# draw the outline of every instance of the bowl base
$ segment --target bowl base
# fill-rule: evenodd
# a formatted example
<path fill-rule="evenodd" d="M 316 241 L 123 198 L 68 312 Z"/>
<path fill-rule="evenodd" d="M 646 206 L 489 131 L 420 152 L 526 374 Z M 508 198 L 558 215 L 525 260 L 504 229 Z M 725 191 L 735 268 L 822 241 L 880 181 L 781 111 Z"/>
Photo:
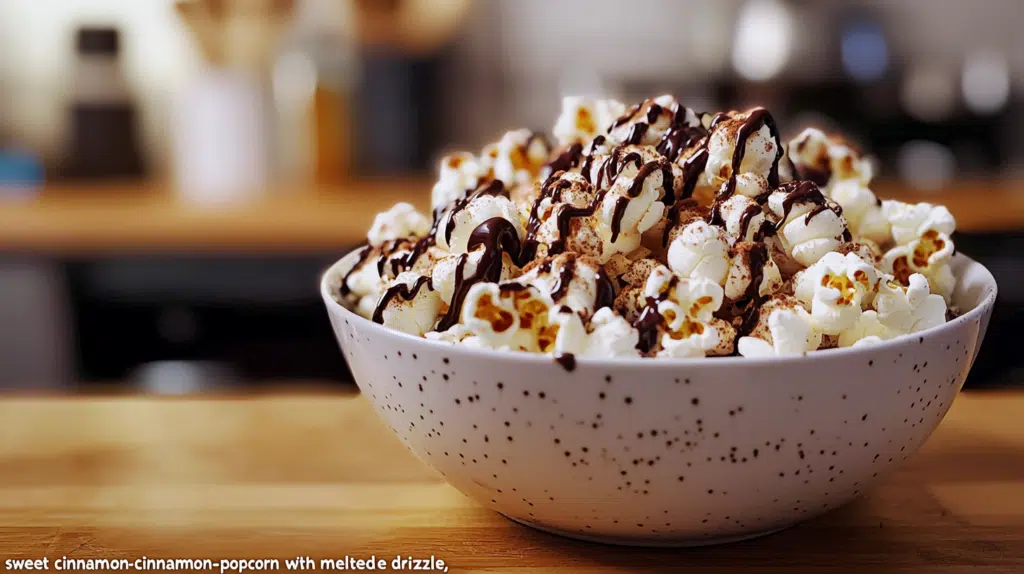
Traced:
<path fill-rule="evenodd" d="M 588 542 L 610 545 L 640 547 L 680 548 L 710 546 L 726 544 L 758 538 L 774 534 L 795 526 L 796 524 L 743 534 L 724 536 L 708 536 L 696 538 L 651 538 L 590 534 L 561 530 L 526 521 L 509 516 L 499 512 L 504 517 L 521 525 L 553 535 Z"/>

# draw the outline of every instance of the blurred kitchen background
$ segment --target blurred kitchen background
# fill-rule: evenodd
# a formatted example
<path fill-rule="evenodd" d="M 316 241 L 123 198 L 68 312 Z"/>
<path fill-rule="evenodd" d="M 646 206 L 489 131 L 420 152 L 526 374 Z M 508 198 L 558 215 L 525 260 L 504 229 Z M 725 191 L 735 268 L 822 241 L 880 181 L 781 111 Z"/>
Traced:
<path fill-rule="evenodd" d="M 6 0 L 0 3 L 0 389 L 72 391 L 111 386 L 166 393 L 303 381 L 351 384 L 316 289 L 320 272 L 361 240 L 375 213 L 402 199 L 426 207 L 437 160 L 448 149 L 478 149 L 512 127 L 552 128 L 563 94 L 606 95 L 629 101 L 672 92 L 693 109 L 716 110 L 760 104 L 770 108 L 787 137 L 811 122 L 844 130 L 857 143 L 875 153 L 882 170 L 875 190 L 884 197 L 946 203 L 959 221 L 958 249 L 985 262 L 1000 280 L 1000 301 L 969 386 L 1024 385 L 1024 357 L 1009 348 L 1024 328 L 1024 39 L 1024 3 L 1017 0 L 832 0 L 220 0 Z"/>

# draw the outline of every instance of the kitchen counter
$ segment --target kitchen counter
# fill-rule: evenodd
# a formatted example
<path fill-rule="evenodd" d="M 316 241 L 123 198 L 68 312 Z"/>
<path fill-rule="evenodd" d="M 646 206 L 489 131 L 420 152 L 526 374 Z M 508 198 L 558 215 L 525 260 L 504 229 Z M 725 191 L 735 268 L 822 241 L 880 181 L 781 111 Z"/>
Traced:
<path fill-rule="evenodd" d="M 671 566 L 702 566 L 718 572 L 848 572 L 1024 572 L 1024 393 L 964 392 L 921 452 L 859 500 L 811 522 L 765 538 L 728 546 L 686 550 L 656 550 L 597 546 L 532 531 L 472 503 L 407 452 L 359 395 L 295 394 L 286 395 L 155 399 L 142 397 L 6 398 L 0 407 L 0 559 L 41 558 L 92 558 L 293 558 L 299 555 L 322 559 L 410 556 L 443 559 L 453 572 L 484 571 L 644 572 Z"/>
<path fill-rule="evenodd" d="M 361 243 L 375 215 L 399 201 L 408 201 L 428 213 L 431 179 L 384 179 L 354 182 L 336 187 L 273 189 L 265 198 L 218 208 L 204 208 L 181 201 L 163 184 L 133 185 L 118 184 L 45 188 L 37 197 L 26 200 L 0 200 L 0 252 L 40 252 L 63 255 L 96 255 L 108 252 L 205 251 L 236 252 L 333 252 Z M 948 189 L 929 193 L 915 192 L 893 183 L 879 182 L 873 187 L 881 198 L 946 204 L 957 219 L 960 232 L 1024 230 L 1024 182 L 960 182 Z"/>

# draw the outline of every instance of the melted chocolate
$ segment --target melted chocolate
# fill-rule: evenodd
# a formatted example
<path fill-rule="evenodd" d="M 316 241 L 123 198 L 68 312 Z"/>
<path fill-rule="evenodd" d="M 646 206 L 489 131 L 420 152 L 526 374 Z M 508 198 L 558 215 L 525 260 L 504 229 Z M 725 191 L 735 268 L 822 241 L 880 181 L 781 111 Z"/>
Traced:
<path fill-rule="evenodd" d="M 629 204 L 629 200 L 621 196 L 616 199 L 612 218 L 610 224 L 611 236 L 610 240 L 613 244 L 616 242 L 621 230 L 621 223 Z"/>
<path fill-rule="evenodd" d="M 485 196 L 502 196 L 508 198 L 509 194 L 502 180 L 495 179 L 480 187 L 465 197 L 456 201 L 449 213 L 445 229 L 445 240 L 450 244 L 452 234 L 455 227 L 455 217 L 461 210 L 465 209 L 472 200 L 478 197 Z"/>
<path fill-rule="evenodd" d="M 628 145 L 638 145 L 642 140 L 649 128 L 649 124 L 642 122 L 638 122 L 632 126 L 629 134 L 625 140 L 624 143 Z"/>
<path fill-rule="evenodd" d="M 560 271 L 558 281 L 554 287 L 551 294 L 552 301 L 557 302 L 566 296 L 570 287 L 571 282 L 575 275 L 577 261 L 575 256 L 570 256 L 564 263 Z"/>
<path fill-rule="evenodd" d="M 615 120 L 608 131 L 610 131 L 630 121 L 640 110 L 642 108 L 643 102 L 634 105 L 621 116 Z"/>
<path fill-rule="evenodd" d="M 642 352 L 647 353 L 657 345 L 660 327 L 663 319 L 657 307 L 657 300 L 652 297 L 647 297 L 647 303 L 640 316 L 633 325 L 637 330 L 639 334 L 639 340 L 636 348 Z"/>
<path fill-rule="evenodd" d="M 627 192 L 630 198 L 635 198 L 642 192 L 643 185 L 647 178 L 656 171 L 662 171 L 663 179 L 667 185 L 665 185 L 666 190 L 672 189 L 672 183 L 671 170 L 666 165 L 664 161 L 652 161 L 642 165 L 635 176 L 631 185 Z M 668 172 L 668 177 L 664 177 L 666 169 Z"/>
<path fill-rule="evenodd" d="M 759 214 L 762 214 L 762 210 L 760 206 L 756 204 L 749 204 L 741 214 L 739 222 L 740 225 L 739 234 L 740 241 L 745 241 L 748 230 L 753 217 Z M 753 241 L 757 241 L 756 235 Z"/>
<path fill-rule="evenodd" d="M 600 192 L 589 205 L 581 208 L 563 204 L 556 217 L 556 224 L 558 232 L 558 238 L 550 244 L 548 251 L 549 256 L 557 255 L 565 250 L 566 244 L 570 233 L 569 226 L 572 219 L 591 216 L 601 204 L 605 196 L 605 192 Z"/>
<path fill-rule="evenodd" d="M 443 212 L 443 208 L 436 208 L 433 212 L 433 220 L 432 225 L 427 235 L 419 239 L 414 245 L 412 250 L 403 258 L 399 261 L 397 270 L 409 270 L 414 266 L 419 257 L 435 244 L 436 240 L 436 236 Z M 393 263 L 393 270 L 395 264 Z"/>
<path fill-rule="evenodd" d="M 756 302 L 760 302 L 761 297 L 759 291 L 764 278 L 764 269 L 770 259 L 767 246 L 762 243 L 756 243 L 748 252 L 748 261 L 751 275 L 750 282 L 745 291 L 744 298 Z"/>
<path fill-rule="evenodd" d="M 582 144 L 578 143 L 574 143 L 570 147 L 560 154 L 546 166 L 554 173 L 561 171 L 568 171 L 578 166 L 583 156 L 582 151 Z"/>
<path fill-rule="evenodd" d="M 749 138 L 764 126 L 768 126 L 772 137 L 776 142 L 776 156 L 772 164 L 768 177 L 769 188 L 776 188 L 779 184 L 779 163 L 783 153 L 781 142 L 781 137 L 773 118 L 769 112 L 763 108 L 757 108 L 749 113 L 747 117 L 737 130 L 735 145 L 731 162 L 731 175 L 719 196 L 723 201 L 734 193 L 738 174 L 744 158 L 747 145 Z M 716 115 L 716 120 L 720 120 Z"/>
<path fill-rule="evenodd" d="M 705 146 L 686 159 L 683 163 L 683 188 L 668 211 L 668 221 L 663 232 L 662 245 L 667 245 L 670 232 L 678 223 L 680 212 L 682 208 L 680 202 L 691 197 L 701 174 L 704 170 L 709 156 L 706 146 L 708 141 L 705 141 Z"/>
<path fill-rule="evenodd" d="M 502 292 L 510 293 L 519 292 L 526 290 L 530 288 L 528 285 L 520 283 L 512 282 L 500 284 L 498 289 Z"/>
<path fill-rule="evenodd" d="M 775 140 L 777 150 L 767 179 L 770 188 L 779 187 L 779 164 L 783 154 L 781 137 L 773 118 L 769 112 L 763 108 L 758 108 L 751 111 L 736 131 L 736 140 L 731 163 L 731 172 L 730 176 L 717 195 L 708 219 L 709 223 L 717 225 L 724 225 L 720 210 L 720 204 L 725 201 L 734 194 L 740 168 L 745 156 L 745 152 L 749 138 L 764 126 L 769 126 L 771 137 Z M 724 114 L 717 114 L 711 124 L 711 131 L 728 116 Z M 710 135 L 705 142 L 705 150 L 710 140 Z"/>
<path fill-rule="evenodd" d="M 642 156 L 636 152 L 631 152 L 621 158 L 622 146 L 617 146 L 606 160 L 599 171 L 595 187 L 599 190 L 609 188 L 612 186 L 624 167 L 631 162 L 638 170 L 642 168 L 643 164 Z"/>
<path fill-rule="evenodd" d="M 360 249 L 356 263 L 342 276 L 339 292 L 342 297 L 347 296 L 351 291 L 347 284 L 347 282 L 351 275 L 357 271 L 365 262 L 373 250 L 372 246 L 366 245 Z"/>
<path fill-rule="evenodd" d="M 683 150 L 688 148 L 707 135 L 707 131 L 701 126 L 690 126 L 685 123 L 687 109 L 676 103 L 672 107 L 673 116 L 669 128 L 656 146 L 656 150 L 668 160 L 672 162 L 676 161 Z"/>
<path fill-rule="evenodd" d="M 388 288 L 382 296 L 377 305 L 373 314 L 372 319 L 375 323 L 383 324 L 383 313 L 391 301 L 397 296 L 406 301 L 412 301 L 418 294 L 421 288 L 426 285 L 429 291 L 433 289 L 431 278 L 423 276 L 418 278 L 411 286 L 405 283 L 399 283 Z"/>
<path fill-rule="evenodd" d="M 484 250 L 473 274 L 466 278 L 465 267 L 469 257 L 468 253 L 461 255 L 456 267 L 454 292 L 448 311 L 442 318 L 437 327 L 437 331 L 445 331 L 458 322 L 464 300 L 470 288 L 480 281 L 496 283 L 500 281 L 503 262 L 501 253 L 507 253 L 514 259 L 520 254 L 521 248 L 517 229 L 507 220 L 501 217 L 494 217 L 478 225 L 471 234 L 467 244 L 467 251 L 472 252 L 477 246 L 483 246 Z"/>
<path fill-rule="evenodd" d="M 574 355 L 570 353 L 563 353 L 554 357 L 554 360 L 567 371 L 570 372 L 574 371 L 576 367 L 576 359 Z"/>
<path fill-rule="evenodd" d="M 561 191 L 572 186 L 572 182 L 560 178 L 565 172 L 556 172 L 545 181 L 541 188 L 541 192 L 532 205 L 531 211 L 526 230 L 526 236 L 520 252 L 517 257 L 518 266 L 524 266 L 535 258 L 539 243 L 536 237 L 542 223 L 539 212 L 540 206 L 545 198 L 551 198 L 553 202 L 561 202 Z"/>
<path fill-rule="evenodd" d="M 610 307 L 614 304 L 615 294 L 614 286 L 611 280 L 606 273 L 603 268 L 599 268 L 595 278 L 595 297 L 594 308 L 595 312 L 599 309 L 605 307 Z"/>
<path fill-rule="evenodd" d="M 587 182 L 591 184 L 591 170 L 596 149 L 605 143 L 606 139 L 603 135 L 597 135 L 592 141 L 589 150 L 586 155 L 581 168 L 581 173 Z"/>
<path fill-rule="evenodd" d="M 782 208 L 783 212 L 779 222 L 778 222 L 775 229 L 781 229 L 785 224 L 794 205 L 803 202 L 808 202 L 813 203 L 822 210 L 827 208 L 827 204 L 823 195 L 817 185 L 810 181 L 795 181 L 780 185 L 778 190 L 787 193 L 782 201 Z"/>

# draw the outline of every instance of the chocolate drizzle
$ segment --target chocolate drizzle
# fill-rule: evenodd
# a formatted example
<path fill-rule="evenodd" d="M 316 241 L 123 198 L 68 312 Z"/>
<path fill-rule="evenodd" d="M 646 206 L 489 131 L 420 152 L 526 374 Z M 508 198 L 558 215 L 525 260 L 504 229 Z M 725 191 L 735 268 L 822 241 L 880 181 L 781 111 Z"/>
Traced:
<path fill-rule="evenodd" d="M 347 284 L 349 278 L 354 273 L 363 265 L 370 255 L 373 249 L 371 245 L 364 245 L 359 251 L 357 261 L 342 277 L 339 292 L 342 297 L 347 296 L 351 291 Z"/>
<path fill-rule="evenodd" d="M 411 286 L 406 283 L 399 283 L 392 286 L 385 291 L 378 303 L 373 314 L 372 319 L 375 323 L 383 324 L 383 314 L 385 310 L 390 303 L 396 296 L 407 302 L 413 300 L 418 294 L 421 288 L 426 285 L 429 290 L 433 290 L 432 282 L 430 277 L 423 276 L 418 278 Z"/>
<path fill-rule="evenodd" d="M 583 157 L 583 148 L 581 143 L 574 143 L 550 162 L 546 165 L 552 174 L 561 171 L 568 171 L 580 165 L 580 162 Z"/>
<path fill-rule="evenodd" d="M 815 209 L 808 215 L 808 221 L 815 215 L 828 208 L 825 198 L 816 184 L 811 181 L 793 181 L 781 185 L 778 189 L 786 194 L 782 201 L 782 215 L 775 229 L 780 229 L 785 225 L 788 218 L 794 205 L 804 202 L 812 203 L 816 205 Z"/>
<path fill-rule="evenodd" d="M 627 193 L 630 198 L 635 198 L 641 193 L 644 183 L 648 177 L 656 171 L 661 171 L 663 175 L 663 185 L 667 196 L 671 196 L 672 200 L 665 201 L 674 201 L 673 176 L 670 167 L 664 160 L 656 160 L 647 163 L 640 167 L 632 182 L 630 187 Z"/>
<path fill-rule="evenodd" d="M 575 275 L 577 262 L 575 254 L 568 257 L 562 266 L 559 273 L 559 278 L 552 291 L 551 296 L 553 302 L 558 302 L 568 294 L 571 282 Z"/>
<path fill-rule="evenodd" d="M 632 126 L 629 134 L 625 140 L 624 143 L 628 145 L 639 145 L 649 128 L 649 124 L 642 122 L 638 122 Z"/>
<path fill-rule="evenodd" d="M 581 174 L 588 183 L 591 183 L 591 171 L 595 153 L 597 148 L 605 143 L 606 139 L 603 135 L 598 135 L 592 140 L 589 151 L 586 154 L 581 167 Z"/>
<path fill-rule="evenodd" d="M 520 252 L 517 257 L 518 266 L 524 266 L 535 258 L 538 245 L 537 234 L 542 224 L 539 211 L 544 199 L 549 198 L 554 202 L 560 202 L 562 191 L 572 186 L 572 182 L 561 178 L 565 172 L 555 172 L 542 184 L 540 193 L 532 205 L 530 215 L 526 229 L 526 235 Z"/>
<path fill-rule="evenodd" d="M 576 367 L 576 359 L 574 355 L 570 353 L 562 353 L 555 356 L 554 360 L 568 372 L 574 371 Z"/>
<path fill-rule="evenodd" d="M 643 164 L 642 156 L 636 152 L 631 152 L 622 157 L 621 154 L 623 146 L 616 146 L 608 157 L 599 169 L 595 185 L 595 189 L 600 190 L 610 188 L 614 183 L 623 167 L 632 162 L 636 168 L 640 169 Z"/>
<path fill-rule="evenodd" d="M 608 132 L 623 125 L 635 117 L 642 107 L 644 102 L 634 104 L 634 105 L 621 116 L 615 120 L 608 130 Z"/>
<path fill-rule="evenodd" d="M 445 331 L 458 322 L 466 295 L 472 286 L 480 281 L 495 283 L 500 281 L 503 264 L 502 253 L 507 253 L 514 259 L 521 253 L 521 247 L 517 230 L 512 223 L 501 217 L 494 217 L 483 222 L 474 229 L 469 238 L 467 245 L 467 253 L 461 255 L 456 266 L 453 295 L 447 312 L 442 318 L 437 327 L 437 331 Z M 465 268 L 470 253 L 478 246 L 483 246 L 483 252 L 472 275 L 466 277 Z"/>
<path fill-rule="evenodd" d="M 683 187 L 670 208 L 667 215 L 668 221 L 664 229 L 662 241 L 663 246 L 667 245 L 671 230 L 678 224 L 683 201 L 691 198 L 700 176 L 704 171 L 709 157 L 706 138 L 704 146 L 689 157 L 683 163 Z"/>
<path fill-rule="evenodd" d="M 653 297 L 647 297 L 647 303 L 638 319 L 633 324 L 639 334 L 637 349 L 644 353 L 646 353 L 657 346 L 659 331 L 663 319 L 658 309 L 658 301 Z"/>
<path fill-rule="evenodd" d="M 403 258 L 399 262 L 396 269 L 394 261 L 392 264 L 397 276 L 399 270 L 408 270 L 412 268 L 416 262 L 436 241 L 436 236 L 443 212 L 443 208 L 436 208 L 433 212 L 433 220 L 432 225 L 427 235 L 419 239 L 414 245 L 412 250 Z"/>
<path fill-rule="evenodd" d="M 724 201 L 733 195 L 749 138 L 764 126 L 768 126 L 771 136 L 776 142 L 776 156 L 772 163 L 767 180 L 770 189 L 779 186 L 779 163 L 783 155 L 781 136 L 771 114 L 765 108 L 756 108 L 749 113 L 736 132 L 736 140 L 731 161 L 731 174 L 716 200 Z M 718 115 L 716 121 L 721 121 Z"/>
<path fill-rule="evenodd" d="M 595 279 L 595 295 L 594 308 L 595 312 L 599 309 L 605 307 L 610 307 L 614 304 L 615 296 L 614 285 L 602 267 L 597 272 Z"/>
<path fill-rule="evenodd" d="M 759 304 L 761 301 L 760 290 L 760 286 L 764 278 L 764 270 L 770 259 L 767 247 L 764 243 L 755 243 L 748 252 L 748 261 L 751 275 L 749 283 L 745 291 L 744 298 Z"/>
<path fill-rule="evenodd" d="M 445 228 L 445 240 L 450 246 L 451 236 L 455 227 L 455 216 L 461 211 L 466 208 L 473 199 L 483 196 L 498 196 L 509 197 L 509 193 L 502 180 L 495 179 L 479 187 L 467 196 L 456 201 L 448 215 L 447 222 Z"/>
<path fill-rule="evenodd" d="M 756 203 L 750 203 L 740 215 L 739 226 L 739 241 L 745 241 L 752 219 L 756 216 L 763 213 L 761 206 Z M 754 241 L 759 241 L 767 235 L 774 233 L 774 227 L 769 224 L 765 225 L 763 224 L 755 233 L 751 240 Z"/>
<path fill-rule="evenodd" d="M 629 201 L 627 198 L 619 196 L 615 201 L 613 214 L 610 224 L 611 235 L 610 239 L 611 243 L 615 243 L 617 240 L 621 230 L 621 222 L 629 205 Z"/>

